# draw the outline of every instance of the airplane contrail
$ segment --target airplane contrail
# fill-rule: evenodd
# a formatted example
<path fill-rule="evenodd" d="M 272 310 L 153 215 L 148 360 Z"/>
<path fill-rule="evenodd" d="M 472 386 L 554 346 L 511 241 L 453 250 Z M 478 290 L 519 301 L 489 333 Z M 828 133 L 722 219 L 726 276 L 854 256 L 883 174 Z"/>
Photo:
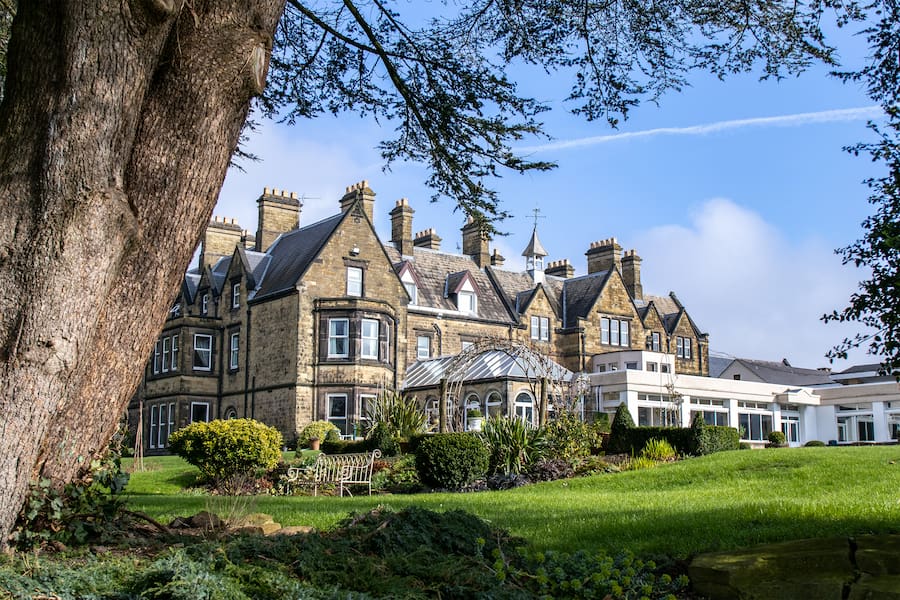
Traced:
<path fill-rule="evenodd" d="M 585 147 L 629 139 L 668 135 L 702 135 L 741 128 L 769 126 L 792 127 L 810 124 L 843 121 L 851 121 L 878 118 L 884 114 L 880 106 L 860 107 L 776 116 L 730 120 L 685 127 L 667 127 L 566 140 L 555 141 L 544 144 L 517 148 L 519 152 L 538 152 Z"/>

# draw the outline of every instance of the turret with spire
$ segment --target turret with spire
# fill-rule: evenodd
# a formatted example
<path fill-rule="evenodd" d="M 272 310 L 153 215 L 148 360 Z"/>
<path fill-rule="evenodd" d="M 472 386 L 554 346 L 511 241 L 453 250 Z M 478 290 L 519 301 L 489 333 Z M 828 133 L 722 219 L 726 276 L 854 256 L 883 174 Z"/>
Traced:
<path fill-rule="evenodd" d="M 530 240 L 522 254 L 526 259 L 526 270 L 535 283 L 544 283 L 544 258 L 549 255 L 541 243 L 537 233 L 537 226 L 536 222 Z"/>

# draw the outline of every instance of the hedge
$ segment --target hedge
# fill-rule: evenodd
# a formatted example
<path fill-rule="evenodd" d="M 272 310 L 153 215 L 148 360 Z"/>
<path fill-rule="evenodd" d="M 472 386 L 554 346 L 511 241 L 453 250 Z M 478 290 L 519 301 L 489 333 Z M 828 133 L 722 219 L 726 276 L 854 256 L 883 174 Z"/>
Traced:
<path fill-rule="evenodd" d="M 420 478 L 426 485 L 434 488 L 459 489 L 486 475 L 489 461 L 489 451 L 483 440 L 473 433 L 455 432 L 452 433 L 435 434 L 421 441 L 416 453 L 416 468 Z"/>
<path fill-rule="evenodd" d="M 655 438 L 665 440 L 681 455 L 704 455 L 721 451 L 738 449 L 740 442 L 738 430 L 732 427 L 704 425 L 701 415 L 695 418 L 690 428 L 668 427 L 635 427 L 624 402 L 616 411 L 609 442 L 609 451 L 615 453 L 639 454 L 649 440 Z"/>

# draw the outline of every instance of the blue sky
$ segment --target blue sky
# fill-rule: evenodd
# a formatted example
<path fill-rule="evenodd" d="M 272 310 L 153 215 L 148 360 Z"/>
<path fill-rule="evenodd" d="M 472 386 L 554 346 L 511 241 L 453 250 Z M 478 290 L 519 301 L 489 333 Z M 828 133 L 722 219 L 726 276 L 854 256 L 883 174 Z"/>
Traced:
<path fill-rule="evenodd" d="M 870 161 L 843 153 L 842 147 L 867 138 L 866 120 L 879 114 L 860 88 L 840 83 L 819 67 L 797 78 L 760 82 L 753 76 L 734 77 L 722 82 L 701 73 L 691 78 L 692 87 L 664 97 L 659 106 L 644 103 L 615 131 L 604 122 L 589 123 L 556 109 L 544 119 L 554 141 L 531 140 L 521 146 L 535 157 L 559 163 L 551 173 L 509 174 L 494 182 L 504 208 L 514 216 L 498 226 L 509 235 L 493 240 L 510 268 L 525 268 L 521 254 L 533 226 L 532 209 L 541 209 L 538 231 L 551 260 L 570 259 L 579 275 L 586 273 L 584 253 L 592 241 L 615 236 L 626 249 L 635 248 L 643 259 L 644 291 L 662 295 L 674 290 L 700 327 L 710 334 L 711 350 L 734 356 L 774 360 L 789 359 L 794 366 L 826 367 L 825 352 L 854 329 L 818 322 L 822 313 L 843 307 L 863 273 L 842 265 L 832 251 L 859 238 L 861 222 L 871 211 L 862 179 L 878 173 Z M 407 197 L 415 210 L 414 231 L 434 227 L 443 239 L 443 249 L 456 252 L 464 217 L 447 202 L 430 204 L 424 167 L 398 163 L 387 173 L 374 146 L 390 134 L 371 120 L 346 115 L 301 122 L 293 127 L 268 122 L 251 140 L 248 148 L 263 159 L 228 173 L 215 215 L 237 218 L 243 228 L 256 231 L 256 200 L 265 186 L 294 191 L 306 197 L 300 224 L 308 224 L 336 212 L 345 187 L 366 178 L 377 195 L 375 226 L 384 241 L 390 238 L 389 212 L 398 198 Z M 524 88 L 557 107 L 569 86 L 567 79 L 524 76 Z M 856 353 L 850 363 L 870 361 L 871 357 Z M 845 52 L 847 63 L 859 58 Z"/>

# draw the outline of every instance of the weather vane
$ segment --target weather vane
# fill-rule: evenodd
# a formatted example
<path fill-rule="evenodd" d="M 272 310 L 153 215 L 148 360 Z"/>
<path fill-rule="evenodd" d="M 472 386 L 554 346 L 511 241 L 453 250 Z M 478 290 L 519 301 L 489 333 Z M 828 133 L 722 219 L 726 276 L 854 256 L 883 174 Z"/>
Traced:
<path fill-rule="evenodd" d="M 533 212 L 534 226 L 535 230 L 536 229 L 538 220 L 540 218 L 547 218 L 543 215 L 541 215 L 541 210 L 537 207 L 536 207 L 530 212 Z"/>

